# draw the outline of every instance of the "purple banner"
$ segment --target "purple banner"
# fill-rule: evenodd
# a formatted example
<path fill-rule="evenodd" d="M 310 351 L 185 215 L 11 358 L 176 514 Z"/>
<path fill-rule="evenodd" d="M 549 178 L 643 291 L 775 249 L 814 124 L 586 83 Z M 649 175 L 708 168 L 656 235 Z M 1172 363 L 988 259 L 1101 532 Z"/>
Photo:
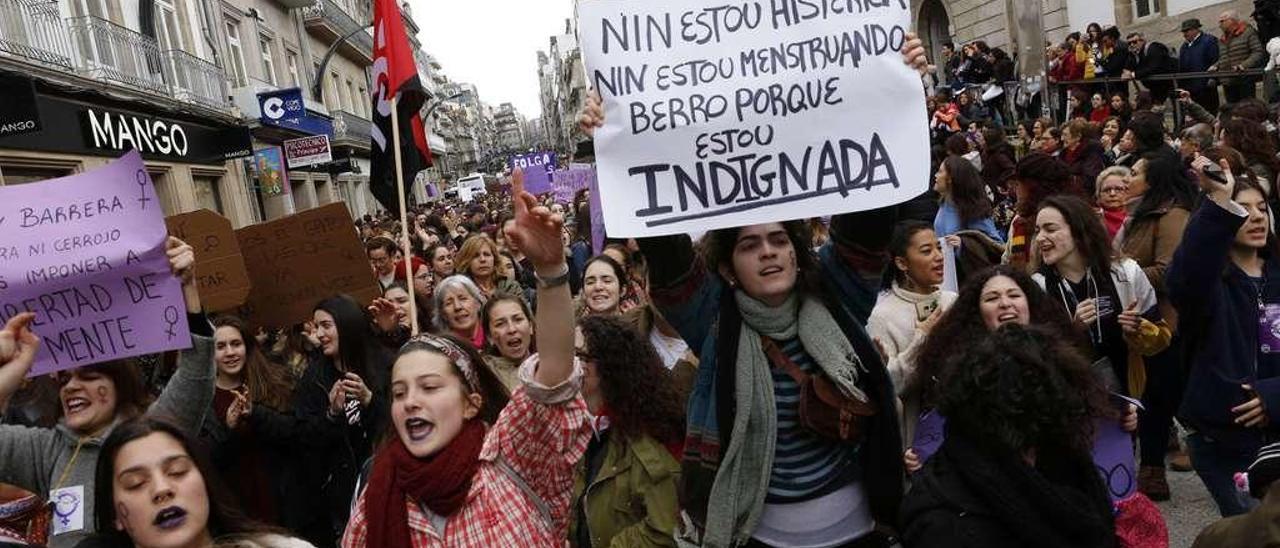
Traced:
<path fill-rule="evenodd" d="M 536 195 L 552 192 L 552 172 L 556 170 L 557 158 L 555 152 L 539 152 L 514 156 L 511 160 L 511 167 L 513 171 L 517 169 L 524 170 L 524 183 L 526 191 Z"/>
<path fill-rule="evenodd" d="M 1136 463 L 1131 434 L 1122 429 L 1118 420 L 1103 420 L 1096 422 L 1095 439 L 1092 452 L 1094 463 L 1114 503 L 1133 495 L 1137 488 Z"/>
<path fill-rule="evenodd" d="M 42 339 L 32 376 L 121 358 L 189 347 L 191 343 L 180 281 L 171 275 L 165 251 L 166 229 L 160 202 L 138 152 L 133 151 L 107 165 L 86 173 L 30 184 L 0 187 L 0 322 L 26 310 L 37 313 L 31 329 Z"/>
<path fill-rule="evenodd" d="M 589 177 L 595 170 L 581 168 L 576 165 L 566 170 L 559 170 L 553 173 L 552 184 L 555 199 L 560 202 L 571 204 L 578 191 L 589 188 L 590 184 Z"/>
<path fill-rule="evenodd" d="M 931 456 L 937 452 L 944 438 L 945 418 L 935 410 L 930 410 L 921 415 L 915 430 L 912 448 L 921 463 L 928 461 Z"/>
<path fill-rule="evenodd" d="M 1123 430 L 1119 420 L 1103 419 L 1096 422 L 1094 444 L 1092 450 L 1092 458 L 1113 502 L 1121 501 L 1133 495 L 1137 489 L 1136 462 L 1131 434 Z M 912 447 L 922 464 L 928 461 L 937 451 L 945 438 L 944 431 L 946 419 L 933 409 L 921 415 L 915 431 Z"/>

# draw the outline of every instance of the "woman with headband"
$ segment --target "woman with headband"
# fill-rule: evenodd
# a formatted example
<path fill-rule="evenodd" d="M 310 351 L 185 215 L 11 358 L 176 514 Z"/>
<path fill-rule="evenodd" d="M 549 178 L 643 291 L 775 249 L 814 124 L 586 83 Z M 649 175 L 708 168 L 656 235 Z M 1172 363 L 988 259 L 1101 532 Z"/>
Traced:
<path fill-rule="evenodd" d="M 516 221 L 506 234 L 532 260 L 538 280 L 538 355 L 531 356 L 520 369 L 521 384 L 504 407 L 502 386 L 466 342 L 447 336 L 424 335 L 413 338 L 401 349 L 390 372 L 391 431 L 374 458 L 367 486 L 358 498 L 342 542 L 343 547 L 494 546 L 562 546 L 566 535 L 575 464 L 583 455 L 590 435 L 587 408 L 579 392 L 582 375 L 575 363 L 573 322 L 553 320 L 572 317 L 567 268 L 560 238 L 563 218 L 540 206 L 524 189 L 519 171 L 513 179 Z"/>

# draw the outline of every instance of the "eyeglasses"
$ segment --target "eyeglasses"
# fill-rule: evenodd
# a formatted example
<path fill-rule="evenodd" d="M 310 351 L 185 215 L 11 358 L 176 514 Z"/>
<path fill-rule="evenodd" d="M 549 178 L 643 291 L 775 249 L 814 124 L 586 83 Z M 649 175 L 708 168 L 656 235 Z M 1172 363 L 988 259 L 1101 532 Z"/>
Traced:
<path fill-rule="evenodd" d="M 1111 187 L 1107 188 L 1103 188 L 1100 192 L 1103 194 L 1121 194 L 1127 191 L 1127 189 L 1122 187 Z"/>

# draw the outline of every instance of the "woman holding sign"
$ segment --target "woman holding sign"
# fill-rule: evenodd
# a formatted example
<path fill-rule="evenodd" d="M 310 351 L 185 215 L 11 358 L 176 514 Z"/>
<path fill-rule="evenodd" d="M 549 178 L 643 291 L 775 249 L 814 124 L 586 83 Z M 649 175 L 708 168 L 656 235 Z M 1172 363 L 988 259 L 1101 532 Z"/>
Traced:
<path fill-rule="evenodd" d="M 1188 384 L 1178 416 L 1187 419 L 1194 431 L 1186 438 L 1193 466 L 1214 499 L 1223 517 L 1244 514 L 1254 503 L 1233 488 L 1232 475 L 1248 466 L 1260 447 L 1280 434 L 1280 318 L 1280 250 L 1275 235 L 1269 229 L 1269 209 L 1265 194 L 1252 178 L 1236 178 L 1225 159 L 1216 166 L 1201 156 L 1193 162 L 1206 197 L 1190 220 L 1164 280 L 1171 300 L 1179 312 L 1180 329 L 1198 341 L 1189 355 L 1190 368 Z"/>
<path fill-rule="evenodd" d="M 567 285 L 569 273 L 559 237 L 563 218 L 536 204 L 534 197 L 524 191 L 518 174 L 513 181 L 517 222 L 508 234 L 533 262 L 538 278 L 538 354 L 529 358 L 520 371 L 521 385 L 506 403 L 502 384 L 483 366 L 477 353 L 455 336 L 418 335 L 402 348 L 391 369 L 391 434 L 375 455 L 366 489 L 360 492 L 342 542 L 343 547 L 528 546 L 563 546 L 567 537 L 574 468 L 583 455 L 591 434 L 587 406 L 579 392 L 583 382 L 582 365 L 575 356 L 571 296 Z"/>
<path fill-rule="evenodd" d="M 165 243 L 171 271 L 182 280 L 193 344 L 192 348 L 181 352 L 177 371 L 156 400 L 149 403 L 138 366 L 131 360 L 119 360 L 91 365 L 58 373 L 62 416 L 56 429 L 28 428 L 0 424 L 0 482 L 12 484 L 35 493 L 49 494 L 53 505 L 50 546 L 73 546 L 83 537 L 94 532 L 94 467 L 104 440 L 121 421 L 144 415 L 172 417 L 183 430 L 195 435 L 214 395 L 213 329 L 203 314 L 191 267 L 195 261 L 192 247 L 171 236 Z M 0 336 L 0 402 L 17 390 L 33 364 L 40 339 L 28 328 L 35 315 L 26 312 L 10 318 Z"/>
<path fill-rule="evenodd" d="M 894 207 L 833 217 L 830 242 L 815 255 L 803 221 L 772 223 L 714 231 L 709 236 L 705 265 L 696 255 L 688 235 L 647 238 L 639 243 L 650 263 L 651 299 L 690 346 L 700 352 L 699 375 L 688 405 L 688 432 L 682 467 L 682 525 L 677 534 L 681 546 L 810 545 L 888 546 L 887 538 L 877 527 L 895 527 L 902 494 L 902 467 L 893 388 L 880 356 L 862 327 L 873 305 L 876 279 L 884 264 L 881 253 L 897 214 Z M 599 95 L 592 95 L 578 123 L 588 135 L 605 122 Z M 920 40 L 909 34 L 902 50 L 907 63 L 923 71 L 927 65 Z M 803 531 L 794 530 L 796 523 L 808 524 Z M 812 412 L 801 419 L 801 406 Z M 829 397 L 819 397 L 813 386 Z"/>

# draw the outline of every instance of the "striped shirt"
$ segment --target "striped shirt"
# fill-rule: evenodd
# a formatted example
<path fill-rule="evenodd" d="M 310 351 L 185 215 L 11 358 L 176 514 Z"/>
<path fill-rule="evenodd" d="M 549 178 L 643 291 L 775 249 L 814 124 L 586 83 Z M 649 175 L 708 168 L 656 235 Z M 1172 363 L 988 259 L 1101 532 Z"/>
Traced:
<path fill-rule="evenodd" d="M 814 499 L 831 492 L 858 478 L 856 458 L 857 447 L 823 439 L 807 430 L 799 421 L 800 385 L 784 370 L 776 366 L 771 368 L 777 411 L 777 441 L 766 501 L 771 503 L 792 502 Z M 783 353 L 806 373 L 817 371 L 818 366 L 801 345 L 799 338 L 776 342 Z"/>

